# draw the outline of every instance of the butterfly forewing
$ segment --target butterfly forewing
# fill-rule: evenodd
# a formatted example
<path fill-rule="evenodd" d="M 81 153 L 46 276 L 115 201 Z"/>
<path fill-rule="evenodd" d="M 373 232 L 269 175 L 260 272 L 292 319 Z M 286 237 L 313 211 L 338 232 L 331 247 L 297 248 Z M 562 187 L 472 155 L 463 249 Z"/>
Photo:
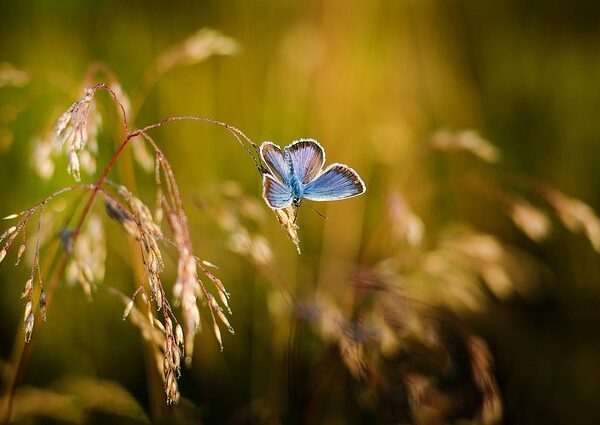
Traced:
<path fill-rule="evenodd" d="M 343 164 L 332 164 L 320 175 L 315 179 L 307 184 L 303 193 L 303 197 L 309 200 L 320 201 L 324 201 L 339 200 L 359 195 L 365 192 L 366 188 L 362 180 L 354 170 Z"/>
<path fill-rule="evenodd" d="M 325 161 L 325 154 L 323 149 L 317 141 L 310 139 L 301 139 L 286 147 L 284 151 L 284 158 L 291 169 L 293 176 L 298 183 L 306 184 L 312 180 L 320 173 Z"/>
<path fill-rule="evenodd" d="M 288 207 L 292 202 L 292 191 L 290 185 L 284 185 L 268 174 L 263 174 L 263 197 L 268 205 L 272 208 L 279 209 Z"/>
<path fill-rule="evenodd" d="M 284 158 L 280 147 L 270 142 L 263 142 L 260 147 L 260 154 L 263 161 L 264 161 L 272 175 L 283 184 L 288 184 L 290 177 L 290 169 Z"/>

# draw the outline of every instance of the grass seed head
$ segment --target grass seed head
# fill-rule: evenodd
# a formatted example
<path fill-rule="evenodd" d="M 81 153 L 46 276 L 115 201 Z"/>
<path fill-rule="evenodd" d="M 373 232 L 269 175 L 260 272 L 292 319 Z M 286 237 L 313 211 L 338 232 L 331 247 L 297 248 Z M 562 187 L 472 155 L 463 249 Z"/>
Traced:
<path fill-rule="evenodd" d="M 184 341 L 183 331 L 181 326 L 178 324 L 176 325 L 175 334 L 177 345 L 179 345 L 181 347 L 183 347 Z"/>
<path fill-rule="evenodd" d="M 33 289 L 33 278 L 31 278 L 27 280 L 24 286 L 21 296 L 22 299 L 28 298 L 31 296 Z"/>
<path fill-rule="evenodd" d="M 46 294 L 44 290 L 45 289 L 41 289 L 39 297 L 39 301 L 40 313 L 44 322 L 47 318 L 46 309 L 46 303 L 47 305 Z"/>
<path fill-rule="evenodd" d="M 24 325 L 25 336 L 25 340 L 28 344 L 30 342 L 34 327 L 34 315 L 31 311 L 25 318 Z"/>
<path fill-rule="evenodd" d="M 517 201 L 512 206 L 510 216 L 515 225 L 533 241 L 540 242 L 547 238 L 551 227 L 551 222 L 545 213 L 527 202 L 523 201 Z"/>
<path fill-rule="evenodd" d="M 23 254 L 25 251 L 26 247 L 26 243 L 24 241 L 19 247 L 18 251 L 17 252 L 17 258 L 15 264 L 15 266 L 19 264 Z"/>
<path fill-rule="evenodd" d="M 95 139 L 97 131 L 101 121 L 92 104 L 92 99 L 96 89 L 86 89 L 83 97 L 72 105 L 58 120 L 56 124 L 54 133 L 56 145 L 59 150 L 66 145 L 68 160 L 68 172 L 76 181 L 80 181 L 80 165 L 79 156 L 85 148 L 90 135 Z"/>
<path fill-rule="evenodd" d="M 123 317 L 122 315 L 123 320 L 126 320 L 129 315 L 131 311 L 134 306 L 134 300 L 130 300 L 126 305 L 125 310 L 124 308 Z"/>

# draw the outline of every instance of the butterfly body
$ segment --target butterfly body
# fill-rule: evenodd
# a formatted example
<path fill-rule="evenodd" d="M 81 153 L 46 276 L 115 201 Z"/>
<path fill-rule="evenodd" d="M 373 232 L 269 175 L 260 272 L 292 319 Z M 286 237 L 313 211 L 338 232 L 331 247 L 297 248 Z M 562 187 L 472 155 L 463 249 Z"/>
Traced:
<path fill-rule="evenodd" d="M 322 169 L 325 161 L 325 152 L 319 143 L 311 139 L 301 139 L 287 146 L 283 150 L 278 146 L 270 142 L 264 142 L 260 147 L 261 158 L 266 165 L 268 172 L 263 175 L 263 197 L 270 208 L 281 209 L 292 205 L 299 207 L 303 199 L 322 201 L 338 200 L 357 196 L 365 192 L 366 188 L 360 176 L 352 169 L 346 165 L 337 163 L 329 165 L 325 170 Z"/>
<path fill-rule="evenodd" d="M 283 183 L 289 187 L 291 191 L 292 199 L 292 203 L 295 207 L 299 207 L 304 193 L 304 186 L 298 179 L 293 172 L 293 164 L 291 160 L 291 155 L 289 149 L 289 147 L 285 147 L 283 151 L 283 158 L 291 171 L 286 177 L 288 178 Z"/>

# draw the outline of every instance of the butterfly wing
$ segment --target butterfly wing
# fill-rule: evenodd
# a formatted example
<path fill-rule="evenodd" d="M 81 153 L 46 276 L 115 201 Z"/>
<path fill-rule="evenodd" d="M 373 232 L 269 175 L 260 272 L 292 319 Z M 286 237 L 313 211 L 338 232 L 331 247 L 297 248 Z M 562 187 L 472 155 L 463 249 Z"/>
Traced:
<path fill-rule="evenodd" d="M 287 146 L 284 150 L 284 159 L 287 162 L 295 180 L 299 183 L 306 184 L 315 178 L 321 170 L 325 161 L 325 152 L 319 143 L 312 139 L 300 139 Z"/>
<path fill-rule="evenodd" d="M 263 198 L 270 207 L 274 209 L 280 209 L 288 207 L 292 202 L 292 191 L 290 185 L 284 185 L 268 174 L 263 174 Z"/>
<path fill-rule="evenodd" d="M 271 174 L 282 183 L 288 182 L 290 177 L 290 169 L 284 158 L 280 147 L 270 142 L 266 141 L 261 144 L 260 149 L 260 155 L 263 161 L 267 166 Z"/>
<path fill-rule="evenodd" d="M 357 173 L 351 168 L 343 164 L 331 164 L 324 172 L 315 179 L 309 182 L 304 188 L 303 197 L 309 200 L 320 201 L 340 200 L 360 195 L 366 191 L 365 184 Z"/>

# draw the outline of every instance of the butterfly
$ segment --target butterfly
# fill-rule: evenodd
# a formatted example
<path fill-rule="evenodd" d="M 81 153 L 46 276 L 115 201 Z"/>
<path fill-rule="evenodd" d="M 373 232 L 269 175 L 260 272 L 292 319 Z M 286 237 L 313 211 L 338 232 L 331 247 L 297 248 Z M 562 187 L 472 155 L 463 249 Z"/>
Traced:
<path fill-rule="evenodd" d="M 363 194 L 366 190 L 365 184 L 356 171 L 346 165 L 337 163 L 331 164 L 324 171 L 325 155 L 324 149 L 318 142 L 312 139 L 300 139 L 281 149 L 280 147 L 270 142 L 263 142 L 259 150 L 261 158 L 268 168 L 268 173 L 263 173 L 263 197 L 268 206 L 274 209 L 282 209 L 290 206 L 299 207 L 303 199 L 318 201 L 328 201 L 345 199 Z"/>

